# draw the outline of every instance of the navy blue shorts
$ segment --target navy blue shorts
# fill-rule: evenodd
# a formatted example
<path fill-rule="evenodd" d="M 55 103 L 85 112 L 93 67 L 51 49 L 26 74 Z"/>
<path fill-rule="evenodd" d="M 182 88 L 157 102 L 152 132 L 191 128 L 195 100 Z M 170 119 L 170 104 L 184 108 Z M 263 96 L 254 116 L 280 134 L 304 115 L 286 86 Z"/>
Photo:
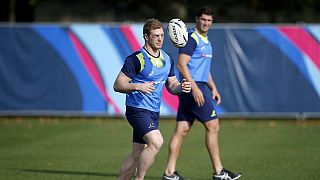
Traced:
<path fill-rule="evenodd" d="M 196 119 L 203 123 L 210 120 L 217 119 L 217 115 L 214 106 L 215 101 L 212 97 L 212 93 L 210 89 L 207 84 L 208 83 L 201 82 L 197 82 L 197 84 L 199 88 L 202 92 L 204 97 L 205 102 L 204 105 L 199 107 L 196 103 L 193 97 L 192 92 L 188 93 L 183 93 L 179 95 L 179 104 L 177 116 L 177 121 L 189 121 L 192 125 L 194 121 Z"/>
<path fill-rule="evenodd" d="M 126 106 L 126 112 L 125 114 L 127 119 L 129 123 L 132 126 L 133 130 L 133 142 L 144 144 L 146 144 L 147 143 L 143 140 L 143 136 L 150 131 L 158 129 L 159 121 L 159 112 L 155 112 L 140 108 L 130 107 L 132 106 Z"/>

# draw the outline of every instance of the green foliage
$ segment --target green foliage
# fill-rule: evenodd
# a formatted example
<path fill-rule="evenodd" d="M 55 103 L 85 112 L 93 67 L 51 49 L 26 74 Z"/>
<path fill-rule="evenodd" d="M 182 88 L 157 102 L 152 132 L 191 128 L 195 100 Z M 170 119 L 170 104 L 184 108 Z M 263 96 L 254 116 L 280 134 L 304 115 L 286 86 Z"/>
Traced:
<path fill-rule="evenodd" d="M 216 12 L 215 22 L 222 23 L 319 23 L 320 0 L 292 0 L 288 1 L 282 0 L 217 0 L 174 0 L 176 1 L 166 0 L 157 1 L 153 0 L 110 0 L 106 1 L 100 0 L 93 0 L 89 1 L 85 0 L 34 0 L 12 1 L 0 1 L 0 21 L 33 22 L 143 22 L 148 19 L 154 17 L 164 22 L 168 22 L 171 18 L 179 18 L 189 23 L 193 23 L 197 10 L 201 7 L 205 5 L 213 7 Z"/>
<path fill-rule="evenodd" d="M 92 180 L 97 179 L 116 179 L 121 163 L 131 151 L 131 128 L 125 120 L 121 119 L 97 118 L 82 119 L 72 118 L 52 118 L 48 119 L 42 118 L 3 119 L 3 117 L 0 121 L 0 179 L 17 180 L 57 179 L 61 180 L 80 179 Z M 242 179 L 257 179 L 261 180 L 280 179 L 317 179 L 320 175 L 320 144 L 318 139 L 320 135 L 320 121 L 309 121 L 301 122 L 288 120 L 284 121 L 250 120 L 221 120 L 220 140 L 221 158 L 225 167 L 235 171 L 239 171 L 244 174 Z M 200 123 L 196 122 L 185 142 L 176 168 L 183 174 L 191 179 L 211 179 L 212 170 L 209 158 L 204 142 L 204 128 Z M 165 168 L 168 149 L 168 143 L 174 129 L 175 121 L 171 120 L 161 120 L 160 128 L 165 140 L 164 146 L 147 174 L 146 179 L 160 179 Z"/>

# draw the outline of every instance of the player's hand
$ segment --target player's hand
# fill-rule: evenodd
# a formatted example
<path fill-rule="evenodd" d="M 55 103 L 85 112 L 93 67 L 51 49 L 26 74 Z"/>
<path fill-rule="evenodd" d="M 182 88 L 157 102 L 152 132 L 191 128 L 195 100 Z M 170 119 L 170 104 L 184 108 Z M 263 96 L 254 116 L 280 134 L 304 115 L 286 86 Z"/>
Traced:
<path fill-rule="evenodd" d="M 218 91 L 212 91 L 213 97 L 216 101 L 216 103 L 218 106 L 221 102 L 221 97 Z"/>
<path fill-rule="evenodd" d="M 151 82 L 147 82 L 139 84 L 138 85 L 138 90 L 146 94 L 150 94 L 155 90 L 154 83 L 155 82 L 149 81 Z"/>
<path fill-rule="evenodd" d="M 199 88 L 197 87 L 196 87 L 192 89 L 192 94 L 194 98 L 194 99 L 198 106 L 203 106 L 205 101 L 203 95 L 203 94 Z"/>
<path fill-rule="evenodd" d="M 185 79 L 183 79 L 181 84 L 182 92 L 189 93 L 190 93 L 191 89 L 191 83 L 189 82 Z"/>

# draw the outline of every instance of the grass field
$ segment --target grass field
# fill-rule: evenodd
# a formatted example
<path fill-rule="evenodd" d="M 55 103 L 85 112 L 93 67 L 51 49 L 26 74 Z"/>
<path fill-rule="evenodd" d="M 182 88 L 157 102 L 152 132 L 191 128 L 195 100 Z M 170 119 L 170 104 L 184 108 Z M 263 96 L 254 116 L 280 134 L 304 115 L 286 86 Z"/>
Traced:
<path fill-rule="evenodd" d="M 74 179 L 79 180 L 84 179 L 88 180 L 99 179 L 116 179 L 120 164 L 131 150 L 131 128 L 125 120 L 119 119 L 95 118 L 70 118 L 0 118 L 0 180 L 19 180 Z M 224 167 L 244 173 L 242 179 L 251 180 L 289 180 L 299 179 L 312 180 L 320 179 L 320 121 L 313 121 L 309 120 L 302 122 L 291 120 L 233 120 L 227 119 L 221 121 L 220 142 L 221 156 Z M 201 124 L 196 122 L 185 142 L 176 168 L 183 174 L 192 180 L 212 179 L 212 171 L 208 155 L 204 143 L 204 130 Z M 160 127 L 165 140 L 164 146 L 147 174 L 146 179 L 161 179 L 166 164 L 168 144 L 169 139 L 173 131 L 175 123 L 173 120 L 161 120 Z"/>

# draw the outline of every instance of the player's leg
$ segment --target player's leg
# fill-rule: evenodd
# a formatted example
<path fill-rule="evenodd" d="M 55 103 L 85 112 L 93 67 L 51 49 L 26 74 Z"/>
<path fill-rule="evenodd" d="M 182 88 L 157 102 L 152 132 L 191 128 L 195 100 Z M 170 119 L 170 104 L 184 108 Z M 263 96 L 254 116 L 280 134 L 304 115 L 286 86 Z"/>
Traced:
<path fill-rule="evenodd" d="M 166 170 L 165 171 L 165 175 L 170 176 L 176 171 L 176 163 L 180 152 L 181 146 L 191 127 L 191 123 L 187 121 L 177 121 L 175 130 L 173 135 L 169 143 L 169 152 Z"/>
<path fill-rule="evenodd" d="M 235 180 L 240 178 L 241 177 L 241 173 L 235 173 L 228 170 L 222 167 L 219 150 L 219 121 L 217 117 L 216 119 L 205 122 L 204 125 L 206 129 L 206 144 L 211 160 L 215 173 L 214 172 L 213 179 L 216 180 L 221 180 L 226 179 Z"/>
<path fill-rule="evenodd" d="M 223 168 L 223 166 L 221 162 L 219 148 L 219 120 L 216 113 L 215 109 L 213 105 L 212 94 L 207 85 L 204 86 L 199 86 L 203 93 L 205 100 L 205 102 L 203 106 L 195 109 L 194 112 L 199 120 L 200 121 L 201 121 L 204 126 L 206 131 L 205 134 L 205 138 L 206 146 L 210 156 L 213 170 L 215 172 L 213 176 L 214 180 L 226 179 L 230 179 L 232 180 L 240 178 L 241 174 L 237 173 L 234 173 Z"/>
<path fill-rule="evenodd" d="M 176 127 L 174 133 L 171 138 L 169 144 L 169 151 L 167 165 L 166 169 L 163 175 L 163 180 L 175 179 L 178 180 L 183 180 L 184 178 L 176 172 L 176 165 L 177 161 L 181 148 L 183 142 L 185 138 L 189 132 L 195 118 L 194 114 L 192 112 L 192 107 L 196 106 L 194 99 L 191 93 L 182 93 L 179 97 L 179 105 L 177 115 L 177 120 Z"/>
<path fill-rule="evenodd" d="M 207 121 L 206 122 L 202 124 L 204 124 L 206 132 L 205 133 L 205 140 L 206 146 L 210 156 L 212 164 L 212 166 L 217 174 L 219 174 L 223 168 L 220 157 L 219 146 L 219 120 L 217 119 L 213 120 Z"/>
<path fill-rule="evenodd" d="M 121 167 L 121 171 L 119 177 L 119 179 L 123 177 L 127 180 L 127 177 L 132 178 L 137 168 L 136 176 L 142 177 L 140 172 L 139 169 L 142 153 L 146 148 L 150 149 L 150 144 L 152 148 L 154 146 L 158 147 L 160 143 L 162 145 L 163 141 L 162 136 L 158 130 L 159 114 L 158 112 L 154 112 L 139 108 L 127 106 L 126 109 L 126 117 L 129 123 L 133 129 L 133 134 L 132 138 L 133 144 L 133 152 L 123 164 Z M 151 138 L 150 139 L 148 133 L 150 133 Z M 143 172 L 144 167 L 141 171 Z M 121 176 L 125 173 L 126 175 Z M 158 131 L 158 133 L 154 132 Z"/>
<path fill-rule="evenodd" d="M 153 130 L 144 135 L 143 140 L 147 143 L 147 147 L 141 152 L 137 169 L 136 178 L 136 180 L 143 180 L 146 173 L 148 169 L 153 163 L 156 155 L 160 150 L 163 143 L 163 138 L 159 130 Z"/>
<path fill-rule="evenodd" d="M 235 173 L 228 170 L 224 168 L 221 162 L 219 148 L 219 121 L 217 117 L 216 119 L 204 122 L 203 124 L 204 124 L 206 131 L 205 138 L 206 142 L 206 146 L 208 150 L 211 160 L 214 171 L 213 179 L 216 180 L 221 180 L 226 179 L 235 180 L 240 178 L 241 177 L 241 173 Z"/>
<path fill-rule="evenodd" d="M 144 144 L 137 143 L 133 142 L 132 152 L 131 153 L 126 160 L 122 163 L 118 179 L 121 180 L 130 180 L 135 174 L 141 152 L 145 149 L 146 145 Z"/>
<path fill-rule="evenodd" d="M 214 106 L 214 102 L 212 98 L 212 93 L 210 89 L 206 83 L 197 83 L 198 86 L 201 90 L 203 94 L 205 100 L 203 106 L 198 107 L 200 106 L 195 107 L 194 112 L 198 120 L 204 125 L 205 129 L 205 141 L 208 152 L 211 159 L 212 167 L 214 172 L 219 173 L 220 173 L 223 167 L 220 158 L 218 137 L 219 129 L 219 122 Z"/>

